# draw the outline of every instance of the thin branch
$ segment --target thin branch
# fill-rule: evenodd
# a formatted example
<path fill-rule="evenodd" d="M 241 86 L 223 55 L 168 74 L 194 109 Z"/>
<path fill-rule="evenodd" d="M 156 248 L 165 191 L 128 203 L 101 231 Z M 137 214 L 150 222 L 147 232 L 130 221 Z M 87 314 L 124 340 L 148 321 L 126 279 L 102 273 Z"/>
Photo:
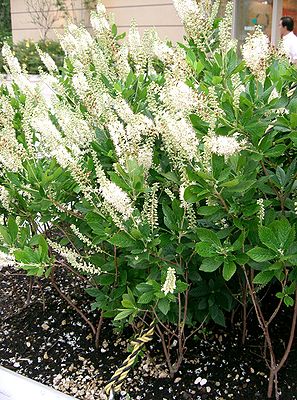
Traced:
<path fill-rule="evenodd" d="M 90 327 L 93 334 L 96 335 L 96 329 L 92 323 L 87 317 L 74 303 L 71 299 L 70 297 L 63 293 L 56 283 L 54 279 L 54 273 L 52 273 L 51 278 L 51 282 L 53 286 L 62 298 L 76 311 L 89 326 Z"/>

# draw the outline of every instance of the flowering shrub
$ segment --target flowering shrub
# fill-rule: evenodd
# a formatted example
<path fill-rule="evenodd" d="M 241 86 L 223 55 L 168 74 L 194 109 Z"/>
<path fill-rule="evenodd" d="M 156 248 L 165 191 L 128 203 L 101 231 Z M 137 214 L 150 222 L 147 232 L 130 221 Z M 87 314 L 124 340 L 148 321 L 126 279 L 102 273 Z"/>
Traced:
<path fill-rule="evenodd" d="M 243 48 L 244 61 L 237 57 L 236 43 L 231 37 L 231 4 L 227 5 L 225 19 L 215 19 L 219 3 L 174 0 L 175 6 L 186 28 L 187 40 L 184 44 L 172 45 L 162 42 L 154 30 L 146 31 L 141 39 L 135 24 L 131 28 L 126 39 L 120 35 L 101 2 L 91 15 L 94 37 L 84 28 L 70 24 L 60 39 L 66 58 L 63 73 L 59 75 L 53 60 L 40 50 L 40 55 L 49 72 L 40 77 L 52 88 L 52 96 L 45 96 L 40 88 L 33 89 L 7 45 L 3 46 L 2 53 L 15 82 L 13 87 L 3 88 L 1 97 L 0 176 L 0 205 L 4 220 L 1 228 L 1 261 L 9 265 L 13 262 L 31 275 L 54 277 L 57 268 L 71 267 L 89 278 L 88 294 L 94 298 L 92 308 L 100 311 L 105 318 L 113 318 L 115 325 L 155 322 L 171 375 L 177 371 L 183 359 L 186 343 L 194 328 L 210 321 L 225 326 L 227 314 L 239 303 L 243 304 L 244 316 L 251 300 L 270 352 L 270 397 L 274 379 L 277 393 L 277 373 L 286 360 L 287 354 L 277 363 L 273 350 L 269 327 L 282 306 L 294 306 L 291 333 L 287 350 L 291 348 L 296 321 L 296 282 L 297 278 L 296 199 L 297 92 L 295 86 L 297 72 L 282 55 L 271 48 L 265 35 L 258 29 L 247 40 Z M 259 293 L 265 285 L 270 285 L 279 300 L 276 310 L 268 318 L 262 311 Z M 174 337 L 178 340 L 177 358 L 173 360 L 169 350 Z M 193 328 L 187 337 L 186 325 Z"/>
<path fill-rule="evenodd" d="M 37 51 L 36 47 L 36 43 L 30 40 L 23 40 L 13 45 L 13 52 L 15 56 L 18 60 L 21 66 L 25 65 L 28 73 L 33 74 L 38 74 L 40 68 L 44 70 L 46 69 L 40 58 Z M 58 67 L 62 67 L 63 65 L 64 55 L 59 42 L 51 40 L 45 41 L 39 41 L 37 44 L 42 51 L 47 53 L 51 55 L 55 62 Z M 4 68 L 3 59 L 0 54 L 0 73 L 4 73 L 6 72 Z"/>

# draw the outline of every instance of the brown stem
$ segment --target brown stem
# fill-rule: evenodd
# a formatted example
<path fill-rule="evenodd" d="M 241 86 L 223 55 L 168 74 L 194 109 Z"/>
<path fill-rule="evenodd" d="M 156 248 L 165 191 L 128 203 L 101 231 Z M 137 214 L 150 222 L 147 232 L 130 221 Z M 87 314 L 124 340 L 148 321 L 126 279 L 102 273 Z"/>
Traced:
<path fill-rule="evenodd" d="M 117 253 L 117 249 L 115 245 L 114 247 L 114 257 L 115 273 L 115 286 L 117 285 L 118 279 L 118 266 Z"/>
<path fill-rule="evenodd" d="M 103 320 L 103 310 L 101 310 L 101 312 L 98 324 L 96 331 L 95 342 L 95 348 L 98 349 L 99 347 L 100 340 L 100 336 Z"/>
<path fill-rule="evenodd" d="M 218 198 L 223 206 L 227 213 L 229 212 L 229 208 L 227 204 L 222 196 L 220 192 L 218 192 L 215 188 L 214 193 Z"/>
<path fill-rule="evenodd" d="M 283 299 L 280 299 L 276 308 L 272 314 L 267 324 L 268 326 L 271 323 L 278 313 L 283 302 Z M 282 288 L 282 292 L 287 282 L 287 277 L 288 273 L 286 270 L 286 276 L 285 280 L 281 283 Z"/>
<path fill-rule="evenodd" d="M 88 278 L 82 275 L 81 275 L 76 271 L 69 265 L 66 263 L 62 261 L 58 261 L 59 265 L 61 265 L 67 269 L 71 272 L 81 280 L 83 281 L 87 281 L 88 279 Z"/>
<path fill-rule="evenodd" d="M 29 285 L 28 293 L 27 294 L 26 305 L 30 304 L 31 296 L 32 296 L 32 292 L 34 281 L 35 278 L 32 276 L 30 276 Z"/>
<path fill-rule="evenodd" d="M 169 371 L 171 377 L 175 376 L 174 375 L 174 372 L 171 360 L 170 353 L 167 348 L 164 336 L 159 326 L 157 324 L 156 327 L 158 334 L 161 340 L 163 350 Z"/>
<path fill-rule="evenodd" d="M 280 362 L 277 367 L 277 371 L 279 371 L 283 366 L 287 359 L 291 349 L 295 335 L 296 324 L 297 318 L 297 288 L 295 291 L 295 302 L 291 327 L 290 335 L 288 343 L 284 354 Z"/>
<path fill-rule="evenodd" d="M 37 283 L 41 294 L 43 307 L 43 311 L 45 311 L 46 308 L 45 303 L 45 298 L 43 289 L 41 283 L 40 284 L 39 280 L 37 280 Z"/>
<path fill-rule="evenodd" d="M 159 318 L 157 314 L 153 308 L 153 312 L 155 317 L 158 322 L 158 324 L 162 326 L 166 332 L 171 334 L 177 338 L 178 338 L 178 335 L 174 332 L 173 332 L 164 324 L 162 322 Z"/>
<path fill-rule="evenodd" d="M 93 334 L 96 335 L 96 330 L 93 324 L 92 323 L 82 311 L 82 310 L 79 309 L 67 295 L 63 293 L 56 283 L 54 279 L 54 273 L 52 273 L 51 276 L 51 282 L 53 286 L 62 298 L 76 311 L 89 326 L 90 327 Z"/>
<path fill-rule="evenodd" d="M 243 315 L 243 319 L 242 338 L 242 346 L 243 344 L 244 346 L 247 335 L 247 284 L 245 284 L 243 288 L 243 293 L 242 291 L 243 296 L 242 299 Z"/>
<path fill-rule="evenodd" d="M 69 210 L 62 205 L 56 201 L 50 196 L 47 196 L 50 201 L 59 209 L 67 214 L 71 215 L 79 219 L 83 219 L 83 217 L 81 213 L 76 212 Z"/>

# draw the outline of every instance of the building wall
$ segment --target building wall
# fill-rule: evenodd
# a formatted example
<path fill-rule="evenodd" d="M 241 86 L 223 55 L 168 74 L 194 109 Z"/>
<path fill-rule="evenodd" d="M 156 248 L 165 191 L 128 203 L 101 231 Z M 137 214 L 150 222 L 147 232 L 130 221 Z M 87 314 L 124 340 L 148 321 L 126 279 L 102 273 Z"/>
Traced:
<path fill-rule="evenodd" d="M 131 19 L 135 19 L 142 33 L 145 29 L 155 26 L 162 39 L 169 38 L 174 41 L 183 39 L 183 28 L 174 8 L 172 0 L 103 0 L 108 12 L 114 13 L 116 22 L 120 32 L 129 30 Z M 44 34 L 45 29 L 37 25 L 32 22 L 32 16 L 36 16 L 36 14 L 28 11 L 25 0 L 13 0 L 11 3 L 11 13 L 13 40 L 16 42 L 25 39 L 39 40 Z M 88 12 L 83 5 L 83 0 L 69 0 L 69 5 L 68 9 L 76 22 L 82 22 L 89 28 Z M 62 32 L 65 24 L 65 18 L 63 13 L 59 12 L 53 4 L 48 15 L 55 20 L 48 33 L 47 38 L 56 38 L 56 32 Z"/>
<path fill-rule="evenodd" d="M 48 16 L 53 23 L 47 24 L 41 15 L 42 9 L 38 7 L 38 4 L 42 3 L 42 0 L 32 0 L 35 2 L 37 11 L 36 14 L 32 9 L 30 13 L 27 4 L 25 0 L 13 0 L 11 3 L 11 11 L 12 31 L 13 39 L 15 42 L 26 39 L 38 40 L 44 36 L 45 31 L 45 27 L 50 25 L 51 28 L 46 37 L 51 39 L 56 38 L 55 30 L 58 32 L 63 30 L 63 25 L 65 22 L 64 13 L 58 11 L 54 0 L 48 0 L 51 4 L 49 9 Z M 82 0 L 74 0 L 72 3 L 75 9 L 82 9 Z M 38 18 L 42 26 L 33 23 L 32 18 Z"/>

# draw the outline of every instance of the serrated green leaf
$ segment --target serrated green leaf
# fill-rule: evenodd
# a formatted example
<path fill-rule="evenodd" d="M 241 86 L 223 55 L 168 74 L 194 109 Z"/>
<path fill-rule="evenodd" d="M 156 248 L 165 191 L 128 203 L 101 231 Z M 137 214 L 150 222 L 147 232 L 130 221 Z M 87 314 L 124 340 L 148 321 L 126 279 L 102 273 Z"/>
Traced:
<path fill-rule="evenodd" d="M 210 315 L 213 321 L 218 324 L 224 327 L 226 326 L 225 324 L 225 320 L 224 313 L 220 310 L 218 306 L 214 305 L 215 306 L 210 307 L 209 312 L 210 310 Z"/>
<path fill-rule="evenodd" d="M 162 298 L 164 299 L 160 299 L 158 303 L 158 309 L 165 315 L 167 315 L 170 309 L 170 303 L 168 299 L 166 298 Z"/>
<path fill-rule="evenodd" d="M 201 206 L 197 211 L 197 213 L 201 215 L 210 216 L 214 214 L 219 211 L 220 211 L 220 207 L 216 206 Z"/>
<path fill-rule="evenodd" d="M 258 274 L 255 277 L 253 281 L 256 284 L 264 285 L 271 281 L 274 276 L 274 271 L 270 271 L 270 270 L 268 271 L 262 271 Z"/>
<path fill-rule="evenodd" d="M 284 300 L 285 305 L 289 307 L 289 306 L 293 306 L 294 305 L 294 301 L 293 298 L 289 297 L 291 296 L 286 296 L 285 295 Z"/>
<path fill-rule="evenodd" d="M 232 261 L 226 261 L 224 262 L 223 271 L 223 276 L 226 281 L 229 281 L 232 277 L 236 271 L 236 264 Z"/>
<path fill-rule="evenodd" d="M 216 257 L 212 258 L 206 258 L 203 260 L 201 265 L 199 269 L 202 271 L 207 272 L 212 272 L 218 269 L 223 262 L 224 261 L 223 257 Z"/>
<path fill-rule="evenodd" d="M 272 229 L 269 228 L 265 226 L 260 226 L 259 229 L 259 235 L 260 241 L 270 249 L 271 249 L 277 252 L 280 246 L 279 241 L 278 241 L 276 236 Z"/>
<path fill-rule="evenodd" d="M 198 238 L 203 242 L 211 243 L 217 246 L 221 246 L 221 243 L 216 233 L 209 229 L 203 228 L 198 228 L 196 231 Z"/>
<path fill-rule="evenodd" d="M 114 245 L 121 248 L 131 247 L 135 246 L 136 243 L 134 239 L 125 232 L 123 231 L 116 233 L 110 240 L 109 238 L 109 242 Z"/>
<path fill-rule="evenodd" d="M 198 254 L 202 257 L 213 257 L 217 255 L 216 251 L 213 246 L 209 243 L 204 242 L 200 242 L 196 244 L 195 249 Z"/>
<path fill-rule="evenodd" d="M 139 297 L 138 302 L 140 304 L 146 304 L 150 303 L 153 299 L 154 297 L 154 293 L 152 292 L 146 292 L 144 293 Z"/>
<path fill-rule="evenodd" d="M 269 249 L 264 248 L 260 247 L 255 247 L 247 252 L 248 256 L 253 260 L 257 262 L 262 262 L 271 260 L 275 258 L 276 256 L 275 252 Z"/>
<path fill-rule="evenodd" d="M 181 293 L 187 290 L 187 289 L 189 285 L 185 282 L 183 282 L 179 280 L 177 281 L 176 282 L 176 291 L 179 293 Z"/>
<path fill-rule="evenodd" d="M 106 274 L 102 273 L 98 278 L 97 283 L 103 286 L 107 286 L 111 285 L 114 281 L 115 278 L 114 275 L 110 274 Z"/>
<path fill-rule="evenodd" d="M 267 157 L 272 157 L 270 158 L 277 157 L 278 157 L 284 154 L 287 148 L 287 146 L 283 144 L 278 144 L 263 153 Z"/>

